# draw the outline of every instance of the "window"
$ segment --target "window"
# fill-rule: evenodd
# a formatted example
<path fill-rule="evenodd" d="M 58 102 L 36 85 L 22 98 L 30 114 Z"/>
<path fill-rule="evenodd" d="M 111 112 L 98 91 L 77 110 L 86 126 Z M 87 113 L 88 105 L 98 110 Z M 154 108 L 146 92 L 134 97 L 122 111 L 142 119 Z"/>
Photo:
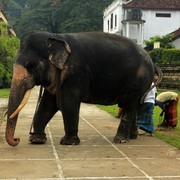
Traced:
<path fill-rule="evenodd" d="M 113 12 L 111 15 L 111 23 L 110 21 L 111 25 L 110 23 L 110 28 L 113 29 Z"/>
<path fill-rule="evenodd" d="M 171 14 L 169 13 L 156 13 L 156 17 L 165 17 L 166 18 L 171 17 Z"/>
<path fill-rule="evenodd" d="M 117 27 L 117 15 L 115 15 L 115 27 Z"/>
<path fill-rule="evenodd" d="M 107 22 L 108 30 L 109 32 L 109 19 Z"/>

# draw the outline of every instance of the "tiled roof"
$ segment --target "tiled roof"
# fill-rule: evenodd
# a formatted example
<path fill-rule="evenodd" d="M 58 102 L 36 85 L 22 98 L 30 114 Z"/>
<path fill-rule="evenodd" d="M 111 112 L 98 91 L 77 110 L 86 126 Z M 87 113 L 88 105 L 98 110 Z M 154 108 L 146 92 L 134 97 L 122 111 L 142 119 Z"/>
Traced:
<path fill-rule="evenodd" d="M 180 10 L 180 0 L 133 0 L 128 3 L 123 5 L 124 8 L 131 8 L 148 9 L 159 9 L 176 10 Z"/>
<path fill-rule="evenodd" d="M 173 40 L 174 39 L 178 39 L 180 36 L 180 28 L 170 33 L 171 34 L 175 35 L 174 36 Z"/>

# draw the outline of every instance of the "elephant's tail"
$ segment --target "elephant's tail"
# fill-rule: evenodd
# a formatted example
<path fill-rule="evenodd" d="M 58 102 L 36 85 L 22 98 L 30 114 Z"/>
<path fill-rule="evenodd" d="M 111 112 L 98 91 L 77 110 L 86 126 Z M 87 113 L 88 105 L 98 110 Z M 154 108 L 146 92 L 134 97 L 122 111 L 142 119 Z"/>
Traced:
<path fill-rule="evenodd" d="M 156 81 L 155 81 L 153 86 L 151 86 L 151 88 L 147 91 L 145 93 L 141 98 L 140 103 L 142 104 L 143 103 L 146 96 L 153 88 L 158 86 L 160 83 L 163 77 L 163 73 L 162 73 L 161 69 L 154 64 L 155 73 L 157 76 L 158 77 Z"/>
<path fill-rule="evenodd" d="M 158 77 L 156 81 L 154 83 L 154 88 L 156 86 L 157 87 L 160 83 L 161 82 L 163 77 L 163 73 L 162 73 L 161 69 L 154 64 L 155 72 L 155 73 Z M 153 88 L 152 86 L 151 90 Z"/>

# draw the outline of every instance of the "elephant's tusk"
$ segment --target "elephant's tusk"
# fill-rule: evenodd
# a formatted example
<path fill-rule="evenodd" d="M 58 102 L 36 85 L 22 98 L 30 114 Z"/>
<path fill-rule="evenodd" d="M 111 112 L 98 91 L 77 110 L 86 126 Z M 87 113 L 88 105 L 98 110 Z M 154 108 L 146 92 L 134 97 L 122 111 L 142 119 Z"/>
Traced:
<path fill-rule="evenodd" d="M 15 117 L 23 108 L 27 102 L 31 92 L 31 89 L 30 89 L 27 91 L 26 92 L 23 98 L 23 99 L 18 107 L 14 112 L 14 113 L 11 114 L 10 119 Z"/>

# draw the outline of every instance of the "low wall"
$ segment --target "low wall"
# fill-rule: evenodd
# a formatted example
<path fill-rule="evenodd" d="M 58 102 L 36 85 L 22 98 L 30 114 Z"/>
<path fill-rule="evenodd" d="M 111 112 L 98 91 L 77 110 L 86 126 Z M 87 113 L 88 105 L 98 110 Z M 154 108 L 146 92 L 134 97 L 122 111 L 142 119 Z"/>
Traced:
<path fill-rule="evenodd" d="M 180 90 L 180 64 L 157 64 L 158 68 L 159 66 L 163 73 L 163 78 L 159 86 L 160 88 L 171 89 L 176 89 Z"/>

